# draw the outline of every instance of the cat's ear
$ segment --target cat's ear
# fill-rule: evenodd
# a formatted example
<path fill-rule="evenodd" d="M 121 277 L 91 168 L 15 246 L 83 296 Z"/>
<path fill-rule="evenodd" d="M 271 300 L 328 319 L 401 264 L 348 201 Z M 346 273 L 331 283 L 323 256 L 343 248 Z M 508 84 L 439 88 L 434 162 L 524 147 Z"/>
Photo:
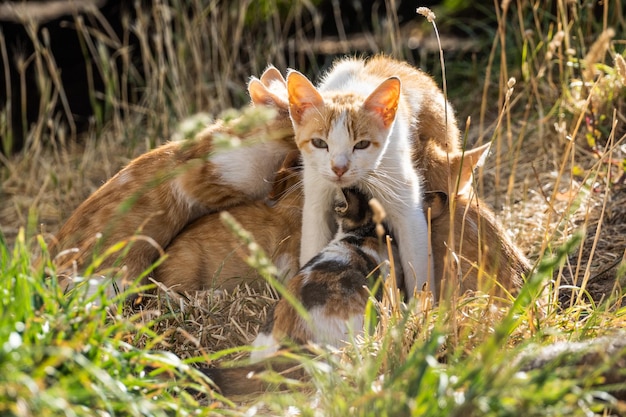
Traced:
<path fill-rule="evenodd" d="M 458 183 L 457 195 L 461 195 L 467 193 L 471 185 L 473 172 L 478 167 L 482 166 L 489 152 L 491 144 L 489 143 L 473 149 L 460 152 L 450 156 L 450 164 L 452 175 L 457 175 L 459 180 Z"/>
<path fill-rule="evenodd" d="M 290 115 L 295 124 L 301 124 L 303 115 L 308 109 L 313 108 L 321 109 L 323 106 L 323 99 L 317 90 L 309 80 L 303 75 L 297 71 L 292 70 L 288 73 L 287 80 L 287 85 L 289 101 L 289 107 Z"/>
<path fill-rule="evenodd" d="M 253 76 L 248 84 L 248 91 L 250 95 L 252 103 L 256 105 L 268 106 L 276 108 L 280 113 L 287 113 L 289 110 L 286 91 L 284 84 L 284 79 L 282 85 L 274 81 L 270 81 L 267 85 L 268 80 L 263 81 L 264 72 L 261 81 Z M 278 73 L 278 74 L 282 81 L 282 76 Z"/>
<path fill-rule="evenodd" d="M 368 96 L 363 105 L 363 108 L 367 111 L 377 116 L 384 128 L 389 128 L 395 119 L 399 103 L 401 90 L 401 83 L 398 77 L 391 77 L 382 83 Z"/>
<path fill-rule="evenodd" d="M 286 82 L 279 70 L 270 64 L 267 69 L 263 73 L 260 78 L 261 83 L 270 89 L 273 86 L 280 85 L 284 86 L 286 90 Z"/>

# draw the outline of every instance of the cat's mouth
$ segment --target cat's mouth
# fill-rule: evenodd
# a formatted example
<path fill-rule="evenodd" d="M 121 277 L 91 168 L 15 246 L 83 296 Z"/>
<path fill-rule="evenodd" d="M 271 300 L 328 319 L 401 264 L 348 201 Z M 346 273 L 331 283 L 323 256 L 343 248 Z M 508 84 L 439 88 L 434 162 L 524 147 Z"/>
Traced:
<path fill-rule="evenodd" d="M 353 178 L 348 178 L 344 176 L 340 177 L 336 176 L 333 176 L 329 179 L 334 183 L 341 188 L 345 188 L 350 187 L 355 184 L 355 182 Z"/>

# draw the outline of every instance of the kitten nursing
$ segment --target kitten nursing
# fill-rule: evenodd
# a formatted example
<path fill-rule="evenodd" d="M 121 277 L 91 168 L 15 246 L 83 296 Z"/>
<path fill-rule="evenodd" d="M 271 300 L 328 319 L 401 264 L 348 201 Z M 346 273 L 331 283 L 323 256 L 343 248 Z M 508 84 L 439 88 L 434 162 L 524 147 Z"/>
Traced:
<path fill-rule="evenodd" d="M 253 345 L 264 349 L 251 352 L 252 359 L 264 358 L 277 351 L 283 341 L 287 339 L 298 344 L 312 342 L 337 346 L 348 339 L 350 330 L 358 333 L 363 330 L 365 308 L 369 294 L 368 289 L 370 282 L 375 280 L 374 272 L 387 258 L 382 236 L 377 235 L 372 210 L 367 203 L 369 199 L 356 189 L 339 189 L 334 197 L 334 211 L 338 229 L 333 239 L 317 254 L 301 268 L 297 275 L 289 280 L 287 289 L 302 305 L 310 315 L 310 322 L 306 321 L 286 299 L 281 299 L 276 306 L 267 324 L 257 337 Z"/>
<path fill-rule="evenodd" d="M 231 290 L 238 284 L 244 282 L 251 284 L 258 278 L 256 272 L 245 263 L 242 255 L 246 255 L 246 250 L 229 229 L 223 224 L 218 212 L 201 217 L 183 229 L 166 249 L 167 259 L 153 271 L 153 279 L 176 291 L 195 291 L 216 288 Z M 298 184 L 301 183 L 299 153 L 294 150 L 287 155 L 276 175 L 268 198 L 264 200 L 252 201 L 232 207 L 229 212 L 241 225 L 244 229 L 252 233 L 256 243 L 270 256 L 278 271 L 278 278 L 287 279 L 294 275 L 299 269 L 298 260 L 302 211 L 302 194 Z"/>

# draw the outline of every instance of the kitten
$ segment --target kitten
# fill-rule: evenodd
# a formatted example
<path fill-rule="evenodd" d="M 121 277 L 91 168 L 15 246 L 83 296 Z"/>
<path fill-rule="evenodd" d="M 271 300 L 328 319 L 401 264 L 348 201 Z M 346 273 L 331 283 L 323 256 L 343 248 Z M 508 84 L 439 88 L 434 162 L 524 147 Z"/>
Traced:
<path fill-rule="evenodd" d="M 329 242 L 333 234 L 334 226 L 330 210 L 332 197 L 338 188 L 357 187 L 380 201 L 386 211 L 391 229 L 398 240 L 402 268 L 405 272 L 405 289 L 408 297 L 428 283 L 434 288 L 433 264 L 428 252 L 426 223 L 421 206 L 422 190 L 421 179 L 413 165 L 412 152 L 419 152 L 423 141 L 434 139 L 447 151 L 457 149 L 459 138 L 453 116 L 449 117 L 449 129 L 446 131 L 444 106 L 445 100 L 441 92 L 429 77 L 406 64 L 379 56 L 366 61 L 358 59 L 344 59 L 335 64 L 317 89 L 305 76 L 294 70 L 290 71 L 287 78 L 289 109 L 298 148 L 302 152 L 304 195 L 302 241 L 299 264 L 304 265 Z M 432 137 L 420 137 L 420 123 L 429 127 Z M 436 105 L 441 109 L 440 116 L 433 109 Z"/>
<path fill-rule="evenodd" d="M 364 315 L 372 284 L 377 276 L 386 276 L 387 249 L 382 243 L 382 233 L 377 231 L 378 223 L 374 221 L 374 214 L 368 199 L 362 192 L 352 188 L 338 191 L 333 208 L 339 229 L 333 239 L 288 282 L 287 289 L 309 314 L 310 321 L 305 320 L 286 299 L 280 299 L 253 343 L 258 349 L 251 353 L 251 361 L 258 361 L 271 356 L 269 360 L 231 368 L 207 368 L 201 369 L 215 384 L 224 396 L 249 394 L 267 389 L 269 385 L 254 375 L 270 369 L 292 378 L 300 378 L 305 375 L 293 360 L 272 356 L 279 348 L 287 343 L 302 345 L 311 342 L 319 344 L 339 346 L 349 339 L 350 331 L 357 335 L 364 330 Z M 446 197 L 444 193 L 432 192 L 425 196 L 424 202 L 434 217 L 441 215 Z M 381 221 L 385 213 L 379 213 L 376 221 Z"/>
<path fill-rule="evenodd" d="M 243 282 L 252 283 L 258 277 L 254 270 L 245 263 L 240 253 L 245 250 L 230 230 L 223 224 L 218 213 L 211 213 L 203 216 L 186 227 L 165 250 L 167 259 L 154 270 L 154 279 L 177 291 L 194 291 L 216 288 L 231 290 L 238 284 Z M 298 171 L 301 169 L 299 152 L 295 150 L 288 154 L 276 175 L 273 187 L 267 200 L 246 202 L 229 209 L 229 213 L 248 231 L 252 233 L 256 242 L 271 258 L 278 271 L 278 277 L 286 281 L 298 271 L 298 257 L 300 242 L 302 207 L 302 194 L 299 187 L 301 179 Z"/>
<path fill-rule="evenodd" d="M 288 152 L 294 149 L 293 134 L 286 112 L 274 102 L 280 89 L 286 89 L 284 79 L 275 68 L 271 67 L 258 79 L 252 79 L 248 88 L 254 105 L 273 106 L 279 113 L 276 118 L 249 126 L 236 120 L 229 123 L 219 121 L 205 129 L 192 140 L 168 143 L 137 158 L 108 181 L 78 207 L 62 227 L 49 248 L 63 286 L 70 285 L 69 278 L 63 279 L 64 274 L 69 274 L 74 270 L 81 272 L 98 255 L 111 251 L 97 266 L 97 273 L 105 273 L 119 261 L 126 269 L 122 276 L 133 281 L 157 259 L 161 247 L 165 247 L 187 224 L 202 215 L 266 197 L 270 190 L 273 176 Z M 242 146 L 227 150 L 217 151 L 213 141 L 217 138 L 235 138 L 241 140 Z M 124 249 L 111 247 L 119 242 L 133 243 Z"/>
<path fill-rule="evenodd" d="M 370 294 L 368 290 L 378 274 L 385 275 L 384 271 L 374 272 L 387 258 L 386 248 L 376 230 L 376 224 L 373 219 L 373 212 L 368 203 L 368 198 L 356 189 L 340 189 L 335 197 L 334 209 L 338 230 L 333 239 L 314 257 L 301 268 L 297 275 L 288 282 L 287 289 L 302 306 L 306 309 L 310 316 L 309 322 L 299 315 L 293 305 L 283 298 L 277 304 L 268 321 L 255 340 L 252 345 L 264 349 L 251 352 L 252 360 L 259 360 L 276 352 L 285 339 L 300 345 L 309 342 L 338 346 L 344 341 L 348 340 L 349 331 L 359 332 L 363 331 L 365 307 Z"/>

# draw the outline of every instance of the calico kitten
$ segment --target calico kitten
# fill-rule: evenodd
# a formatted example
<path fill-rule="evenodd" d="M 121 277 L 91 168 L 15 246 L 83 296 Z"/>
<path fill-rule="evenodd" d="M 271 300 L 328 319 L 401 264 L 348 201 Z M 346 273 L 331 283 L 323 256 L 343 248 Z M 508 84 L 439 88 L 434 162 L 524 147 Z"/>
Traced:
<path fill-rule="evenodd" d="M 445 122 L 439 123 L 432 138 L 420 136 L 420 123 L 436 123 L 425 116 L 433 116 L 433 106 L 438 105 L 442 114 L 434 119 L 445 121 L 444 98 L 441 92 L 427 75 L 405 64 L 380 56 L 367 61 L 359 59 L 344 59 L 335 64 L 316 89 L 306 77 L 294 70 L 288 73 L 287 82 L 289 112 L 293 125 L 297 145 L 302 154 L 304 169 L 303 173 L 304 195 L 302 241 L 299 263 L 303 265 L 322 249 L 331 238 L 335 229 L 330 211 L 332 197 L 338 188 L 357 187 L 380 201 L 386 211 L 391 229 L 398 239 L 401 263 L 405 274 L 405 289 L 408 296 L 428 283 L 434 288 L 432 260 L 428 253 L 427 228 L 422 209 L 422 180 L 413 165 L 412 153 L 420 151 L 421 143 L 429 139 L 439 141 L 447 152 L 458 147 L 458 130 L 452 116 L 447 130 Z"/>
<path fill-rule="evenodd" d="M 105 258 L 98 262 L 97 273 L 104 273 L 118 263 L 126 268 L 121 275 L 132 282 L 157 259 L 161 247 L 165 247 L 190 222 L 204 214 L 232 207 L 242 203 L 265 198 L 270 191 L 273 177 L 288 152 L 294 149 L 292 129 L 284 111 L 274 102 L 280 89 L 286 89 L 284 80 L 276 68 L 270 67 L 260 78 L 250 81 L 249 90 L 254 104 L 273 107 L 279 110 L 278 116 L 250 127 L 236 120 L 229 123 L 219 121 L 205 129 L 192 140 L 168 143 L 137 158 L 108 181 L 78 207 L 62 227 L 51 244 L 50 251 L 63 285 L 70 285 L 70 278 L 63 279 L 64 273 L 81 272 L 94 258 L 119 242 L 131 243 L 124 249 L 112 248 Z M 229 150 L 217 151 L 213 143 L 216 137 L 238 138 L 244 145 Z"/>
<path fill-rule="evenodd" d="M 374 272 L 380 265 L 384 268 L 375 275 L 384 274 L 387 251 L 376 231 L 376 225 L 373 219 L 373 212 L 368 203 L 368 198 L 356 189 L 343 189 L 337 193 L 334 209 L 338 230 L 333 239 L 314 257 L 301 268 L 297 275 L 288 282 L 287 289 L 302 305 L 308 312 L 310 316 L 309 322 L 299 315 L 293 305 L 283 298 L 278 302 L 266 325 L 257 336 L 252 345 L 264 349 L 251 352 L 252 360 L 261 359 L 274 353 L 285 340 L 300 344 L 312 342 L 337 346 L 342 342 L 348 340 L 349 331 L 359 332 L 363 330 L 365 308 L 369 295 L 370 284 L 375 280 Z"/>
<path fill-rule="evenodd" d="M 230 290 L 242 282 L 251 283 L 258 277 L 254 270 L 248 266 L 240 255 L 245 249 L 228 228 L 223 224 L 218 213 L 212 213 L 203 216 L 183 229 L 165 250 L 167 257 L 164 262 L 155 269 L 153 276 L 155 280 L 177 291 L 194 291 L 216 288 Z M 302 194 L 299 187 L 301 179 L 299 172 L 301 168 L 299 152 L 294 150 L 288 154 L 276 175 L 270 196 L 264 201 L 253 201 L 241 204 L 229 209 L 229 213 L 248 231 L 252 233 L 256 242 L 271 258 L 278 271 L 278 276 L 284 280 L 293 276 L 299 269 L 298 263 L 302 210 Z"/>

